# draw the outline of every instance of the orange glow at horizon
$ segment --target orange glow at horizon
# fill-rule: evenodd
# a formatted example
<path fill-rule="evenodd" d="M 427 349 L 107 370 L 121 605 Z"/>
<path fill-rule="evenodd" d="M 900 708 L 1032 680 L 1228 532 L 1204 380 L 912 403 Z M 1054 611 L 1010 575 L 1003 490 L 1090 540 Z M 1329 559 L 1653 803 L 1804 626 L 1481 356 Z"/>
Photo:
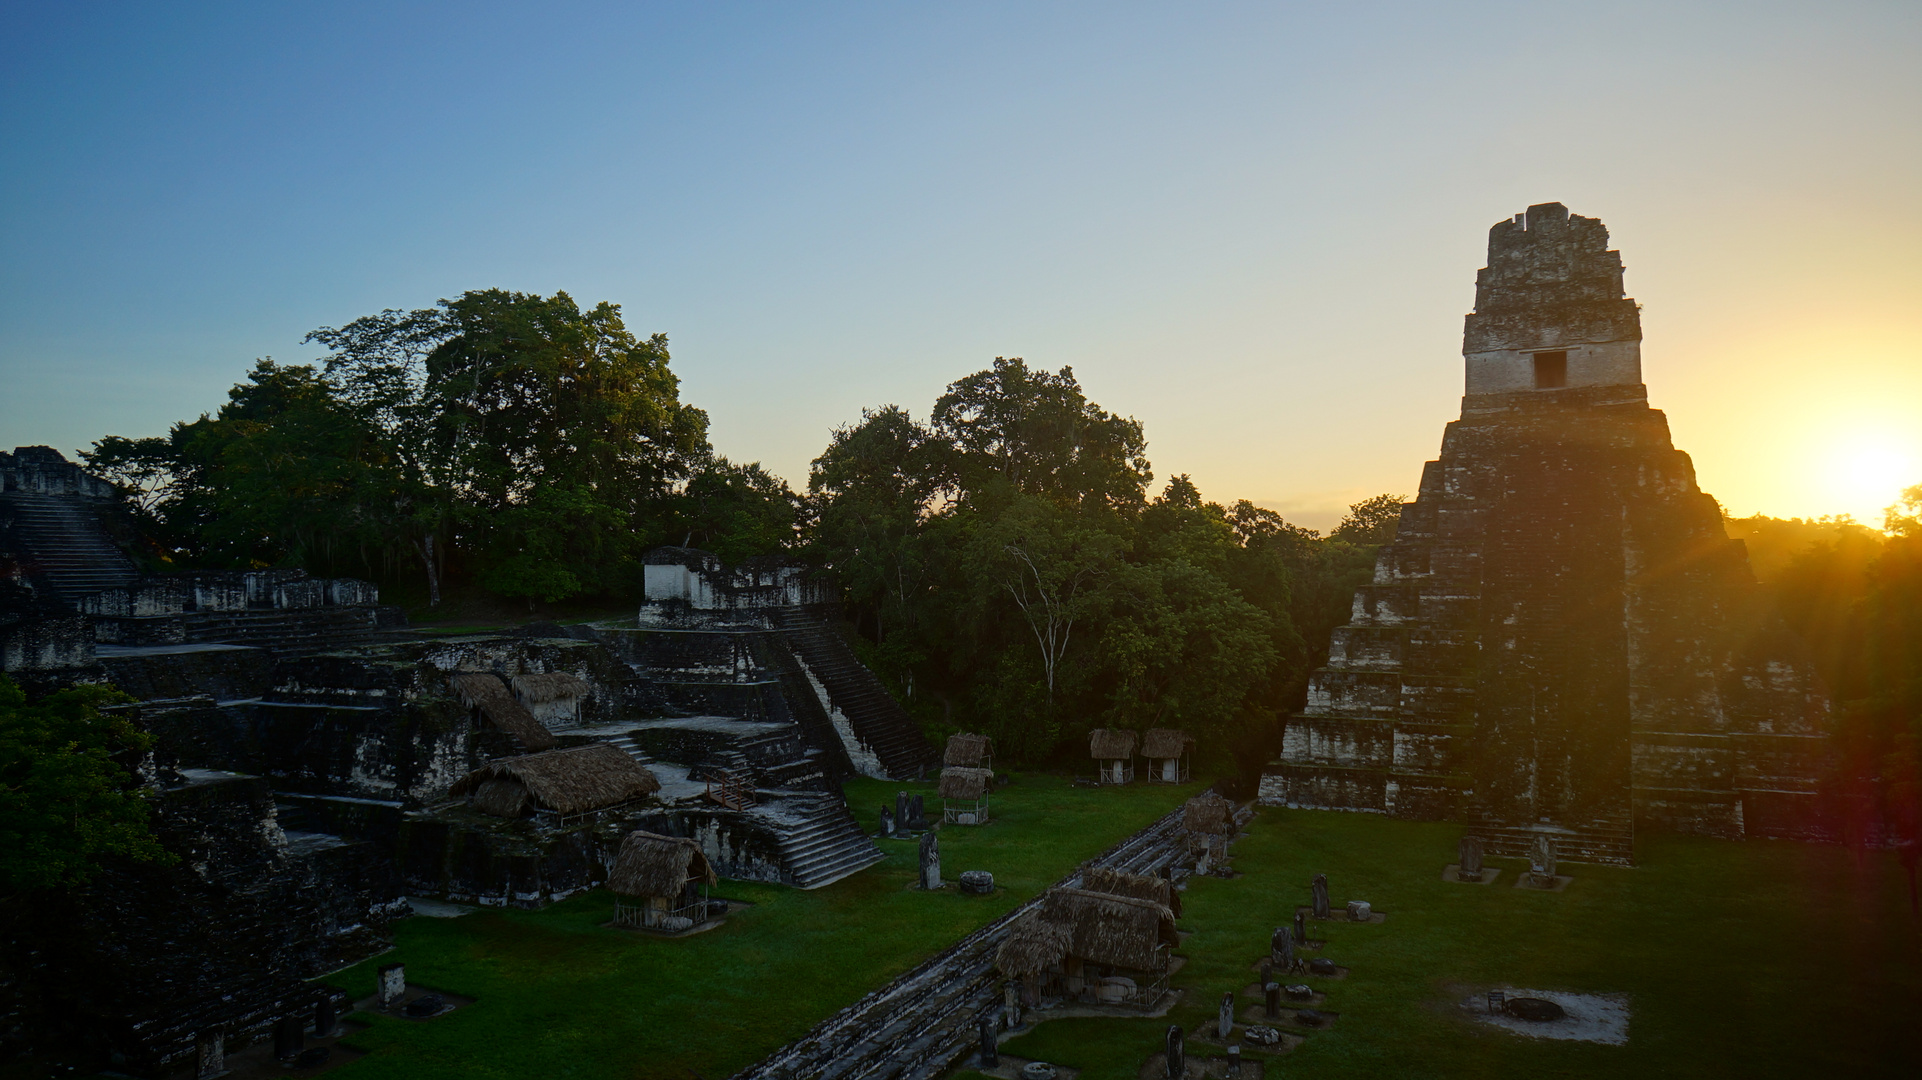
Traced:
<path fill-rule="evenodd" d="M 1842 437 L 1827 447 L 1826 458 L 1815 463 L 1823 481 L 1833 492 L 1838 504 L 1864 524 L 1880 528 L 1885 508 L 1894 503 L 1904 488 L 1922 482 L 1922 451 L 1889 431 L 1857 431 Z"/>
<path fill-rule="evenodd" d="M 1676 446 L 1693 457 L 1701 490 L 1717 498 L 1731 517 L 1817 518 L 1847 515 L 1866 527 L 1881 529 L 1886 511 L 1907 488 L 1922 484 L 1922 322 L 1845 304 L 1825 304 L 1756 318 L 1748 333 L 1715 339 L 1708 321 L 1698 322 L 1652 350 L 1656 362 L 1648 364 L 1651 404 L 1668 414 Z"/>

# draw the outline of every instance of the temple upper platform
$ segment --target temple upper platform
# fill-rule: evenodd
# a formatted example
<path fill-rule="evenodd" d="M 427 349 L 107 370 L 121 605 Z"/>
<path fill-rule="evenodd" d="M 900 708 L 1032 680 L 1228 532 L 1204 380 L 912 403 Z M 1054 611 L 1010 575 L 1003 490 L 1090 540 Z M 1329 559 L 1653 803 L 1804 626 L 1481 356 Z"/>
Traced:
<path fill-rule="evenodd" d="M 1620 253 L 1608 248 L 1608 229 L 1597 219 L 1573 215 L 1560 203 L 1545 203 L 1493 225 L 1489 233 L 1488 265 L 1478 272 L 1475 311 L 1466 317 L 1464 334 L 1465 386 L 1463 417 L 1511 409 L 1558 405 L 1584 406 L 1646 403 L 1641 371 L 1639 306 L 1624 294 Z"/>

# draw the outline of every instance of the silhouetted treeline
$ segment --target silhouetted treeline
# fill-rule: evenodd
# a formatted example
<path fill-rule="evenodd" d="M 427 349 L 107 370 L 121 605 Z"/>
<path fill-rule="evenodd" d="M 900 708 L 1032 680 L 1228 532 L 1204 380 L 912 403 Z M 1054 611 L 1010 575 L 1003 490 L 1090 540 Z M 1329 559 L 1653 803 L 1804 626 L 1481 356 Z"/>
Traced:
<path fill-rule="evenodd" d="M 1767 585 L 1775 594 L 1780 611 L 1809 646 L 1834 700 L 1834 755 L 1828 792 L 1853 841 L 1879 834 L 1909 844 L 1904 856 L 1912 867 L 1922 838 L 1922 669 L 1922 485 L 1907 489 L 1901 501 L 1887 512 L 1883 536 L 1862 528 L 1843 528 L 1792 557 Z"/>
<path fill-rule="evenodd" d="M 289 566 L 417 584 L 437 603 L 443 583 L 474 584 L 501 596 L 548 601 L 580 595 L 629 595 L 639 591 L 641 554 L 664 542 L 694 544 L 734 559 L 794 543 L 799 504 L 785 484 L 755 465 L 735 465 L 711 450 L 704 411 L 680 401 L 664 336 L 636 339 L 611 303 L 583 311 L 564 293 L 544 297 L 488 289 L 412 312 L 392 310 L 308 335 L 331 351 L 318 366 L 259 362 L 216 414 L 177 424 L 165 438 L 102 438 L 86 456 L 89 466 L 126 488 L 156 559 L 181 565 L 224 567 Z"/>
<path fill-rule="evenodd" d="M 1398 495 L 1360 502 L 1329 539 L 1246 502 L 1208 503 L 1184 475 L 1154 494 L 1142 425 L 1087 401 L 1071 371 L 1047 372 L 1010 358 L 952 383 L 923 423 L 889 405 L 832 434 L 801 498 L 756 464 L 735 465 L 708 444 L 706 413 L 680 399 L 664 337 L 636 338 L 611 303 L 584 310 L 563 292 L 550 298 L 488 289 L 416 311 L 388 310 L 309 335 L 329 352 L 311 366 L 259 361 L 218 412 L 175 425 L 164 438 L 102 438 L 86 456 L 90 467 L 123 486 L 154 561 L 178 567 L 291 567 L 371 577 L 435 603 L 448 588 L 541 603 L 572 597 L 638 598 L 643 553 L 661 543 L 707 548 L 726 560 L 796 549 L 836 572 L 858 645 L 914 712 L 935 727 L 990 732 L 1011 761 L 1071 755 L 1090 726 L 1188 726 L 1214 754 L 1264 761 L 1279 713 L 1293 707 L 1398 516 Z"/>
<path fill-rule="evenodd" d="M 935 731 L 964 729 L 989 733 L 1013 760 L 1085 758 L 1085 731 L 1096 726 L 1188 728 L 1219 754 L 1233 745 L 1242 761 L 1263 761 L 1280 712 L 1298 703 L 1310 665 L 1326 650 L 1329 630 L 1347 619 L 1352 590 L 1371 572 L 1374 545 L 1392 537 L 1401 500 L 1389 495 L 1358 504 L 1335 537 L 1326 540 L 1244 500 L 1228 506 L 1205 501 L 1186 475 L 1176 476 L 1154 498 L 1142 425 L 1088 402 L 1071 371 L 1031 370 L 1021 359 L 997 358 L 993 367 L 953 382 L 921 423 L 896 405 L 865 411 L 861 422 L 839 429 L 811 469 L 807 553 L 837 571 L 854 625 L 869 644 L 868 660 Z"/>

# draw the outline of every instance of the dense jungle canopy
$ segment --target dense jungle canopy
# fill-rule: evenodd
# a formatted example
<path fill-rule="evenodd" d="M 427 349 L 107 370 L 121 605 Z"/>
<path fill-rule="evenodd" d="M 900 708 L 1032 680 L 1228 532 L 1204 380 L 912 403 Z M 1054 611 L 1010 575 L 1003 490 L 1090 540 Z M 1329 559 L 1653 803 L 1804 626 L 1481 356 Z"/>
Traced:
<path fill-rule="evenodd" d="M 1247 501 L 1209 502 L 1184 474 L 1155 487 L 1143 425 L 1088 400 L 1071 369 L 1050 372 L 1009 357 L 953 381 L 920 421 L 899 405 L 880 405 L 831 433 L 800 494 L 756 464 L 735 464 L 709 444 L 706 413 L 681 399 L 664 335 L 637 338 L 609 302 L 584 310 L 571 298 L 484 289 L 414 311 L 388 310 L 308 335 L 328 352 L 312 365 L 259 360 L 219 410 L 150 438 L 103 437 L 85 456 L 90 468 L 122 486 L 151 560 L 175 567 L 301 566 L 317 573 L 368 576 L 429 610 L 446 595 L 492 595 L 531 607 L 572 598 L 636 599 L 643 553 L 663 543 L 705 548 L 728 560 L 791 551 L 835 572 L 858 649 L 935 736 L 961 727 L 994 735 L 1009 761 L 1075 760 L 1091 726 L 1186 726 L 1246 764 L 1267 760 L 1277 717 L 1299 706 L 1309 669 L 1321 660 L 1380 544 L 1394 537 L 1402 495 L 1366 499 L 1326 538 Z M 1912 776 L 1922 685 L 1922 487 L 1890 511 L 1885 533 L 1857 527 L 1815 536 L 1805 524 L 1758 518 L 1730 522 L 1768 551 L 1757 563 L 1791 625 L 1808 640 L 1838 700 L 1838 771 L 1860 776 Z"/>

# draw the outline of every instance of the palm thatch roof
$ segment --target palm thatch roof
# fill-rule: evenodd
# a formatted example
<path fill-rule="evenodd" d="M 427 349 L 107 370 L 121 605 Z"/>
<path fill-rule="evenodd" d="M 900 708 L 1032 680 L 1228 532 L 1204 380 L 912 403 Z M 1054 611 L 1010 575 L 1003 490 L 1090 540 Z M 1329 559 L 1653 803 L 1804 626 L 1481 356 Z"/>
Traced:
<path fill-rule="evenodd" d="M 1043 918 L 1069 928 L 1071 936 L 1068 954 L 1087 962 L 1140 971 L 1159 971 L 1165 963 L 1166 954 L 1159 951 L 1161 945 L 1173 946 L 1179 943 L 1174 914 L 1165 906 L 1149 901 L 1083 889 L 1055 888 L 1046 895 L 1040 909 Z"/>
<path fill-rule="evenodd" d="M 1131 758 L 1136 750 L 1137 733 L 1131 730 L 1119 729 L 1093 729 L 1090 733 L 1090 757 L 1096 759 L 1124 759 Z"/>
<path fill-rule="evenodd" d="M 1192 834 L 1229 835 L 1235 830 L 1233 803 L 1212 790 L 1188 800 L 1183 806 L 1183 828 Z"/>
<path fill-rule="evenodd" d="M 1044 918 L 1042 910 L 1038 909 L 1025 916 L 1013 926 L 997 951 L 995 960 L 997 968 L 1004 974 L 1013 977 L 1037 975 L 1057 969 L 1068 954 L 1073 942 L 1073 934 L 1068 926 Z"/>
<path fill-rule="evenodd" d="M 678 897 L 691 878 L 710 887 L 719 881 L 712 866 L 695 840 L 665 836 L 637 829 L 624 838 L 609 875 L 609 888 L 618 894 L 636 897 Z"/>
<path fill-rule="evenodd" d="M 468 708 L 477 708 L 495 727 L 511 736 L 525 749 L 532 751 L 546 750 L 557 744 L 555 737 L 534 718 L 527 708 L 514 698 L 500 678 L 488 672 L 459 672 L 450 676 L 449 683 L 461 702 Z"/>
<path fill-rule="evenodd" d="M 988 789 L 993 780 L 993 772 L 987 769 L 954 767 L 946 767 L 940 774 L 938 792 L 940 798 L 948 800 L 979 800 Z"/>
<path fill-rule="evenodd" d="M 658 779 L 630 756 L 608 742 L 591 744 L 496 760 L 468 774 L 451 788 L 452 794 L 480 793 L 479 788 L 491 781 L 506 781 L 523 787 L 534 805 L 566 816 L 617 806 L 638 797 L 655 794 L 662 788 Z M 491 801 L 506 799 L 497 793 L 485 796 Z"/>
<path fill-rule="evenodd" d="M 1083 869 L 1083 887 L 1087 890 L 1149 901 L 1166 907 L 1177 917 L 1181 914 L 1180 893 L 1173 886 L 1173 882 L 1163 877 L 1132 874 L 1111 868 L 1090 866 Z"/>
<path fill-rule="evenodd" d="M 991 740 L 986 735 L 963 733 L 957 733 L 949 738 L 945 751 L 943 765 L 948 766 L 979 767 L 985 757 L 992 753 Z"/>
<path fill-rule="evenodd" d="M 576 700 L 587 696 L 592 690 L 591 684 L 572 674 L 556 672 L 552 673 L 525 673 L 517 675 L 511 681 L 513 692 L 525 704 L 537 704 L 560 700 Z"/>
<path fill-rule="evenodd" d="M 519 818 L 530 808 L 531 799 L 527 789 L 522 783 L 507 779 L 488 779 L 478 784 L 474 791 L 473 800 L 474 806 L 481 811 L 496 816 L 508 818 Z"/>
<path fill-rule="evenodd" d="M 1143 736 L 1142 751 L 1143 756 L 1153 759 L 1168 759 L 1182 757 L 1194 744 L 1195 740 L 1184 731 L 1177 729 L 1154 728 L 1146 731 Z"/>

